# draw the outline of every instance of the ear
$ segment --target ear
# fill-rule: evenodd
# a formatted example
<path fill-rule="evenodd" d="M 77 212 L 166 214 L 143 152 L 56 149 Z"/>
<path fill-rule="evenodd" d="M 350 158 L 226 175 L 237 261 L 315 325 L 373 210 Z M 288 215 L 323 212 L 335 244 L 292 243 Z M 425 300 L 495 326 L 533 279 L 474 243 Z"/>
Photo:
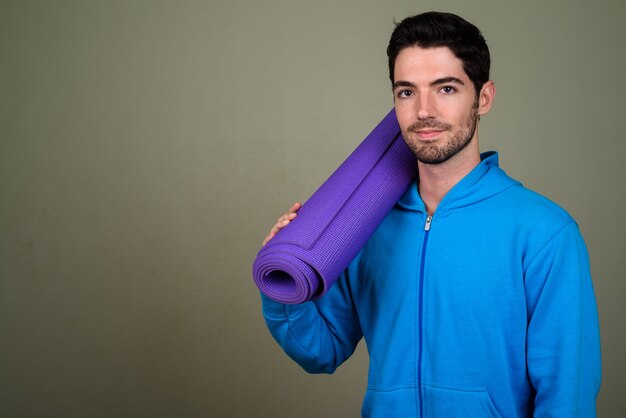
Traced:
<path fill-rule="evenodd" d="M 482 87 L 479 96 L 478 111 L 478 115 L 484 115 L 488 113 L 492 105 L 495 98 L 496 90 L 495 85 L 491 79 L 482 85 Z"/>

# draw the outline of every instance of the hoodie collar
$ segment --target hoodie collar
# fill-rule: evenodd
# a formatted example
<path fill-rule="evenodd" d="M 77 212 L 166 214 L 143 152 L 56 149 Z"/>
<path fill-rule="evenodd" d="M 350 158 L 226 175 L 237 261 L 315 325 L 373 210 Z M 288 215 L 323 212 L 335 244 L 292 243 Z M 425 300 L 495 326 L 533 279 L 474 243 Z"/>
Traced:
<path fill-rule="evenodd" d="M 456 208 L 466 206 L 488 198 L 514 185 L 519 184 L 516 180 L 511 179 L 503 170 L 499 168 L 499 162 L 498 153 L 494 151 L 490 151 L 481 154 L 481 162 L 452 188 L 441 201 L 436 210 L 437 215 Z M 419 194 L 418 190 L 419 178 L 417 178 L 409 187 L 398 203 L 399 206 L 405 209 L 426 212 L 425 206 Z"/>

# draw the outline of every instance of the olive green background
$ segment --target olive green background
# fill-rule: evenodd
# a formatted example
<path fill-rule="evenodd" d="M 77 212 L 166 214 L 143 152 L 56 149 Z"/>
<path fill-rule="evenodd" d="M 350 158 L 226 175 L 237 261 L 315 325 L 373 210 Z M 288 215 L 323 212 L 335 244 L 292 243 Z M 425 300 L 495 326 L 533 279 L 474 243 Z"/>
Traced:
<path fill-rule="evenodd" d="M 491 48 L 497 95 L 494 108 L 481 122 L 481 148 L 500 150 L 502 166 L 513 176 L 564 206 L 578 221 L 589 247 L 601 321 L 604 379 L 598 402 L 599 417 L 622 417 L 626 415 L 625 306 L 626 247 L 625 198 L 626 3 L 622 1 L 381 1 L 377 0 L 165 1 L 0 1 L 0 417 L 358 417 L 367 379 L 367 353 L 364 346 L 333 376 L 308 375 L 283 354 L 264 327 L 258 294 L 251 277 L 251 263 L 269 226 L 296 200 L 305 200 L 362 139 L 392 106 L 385 51 L 394 20 L 431 9 L 457 12 L 481 28 Z"/>

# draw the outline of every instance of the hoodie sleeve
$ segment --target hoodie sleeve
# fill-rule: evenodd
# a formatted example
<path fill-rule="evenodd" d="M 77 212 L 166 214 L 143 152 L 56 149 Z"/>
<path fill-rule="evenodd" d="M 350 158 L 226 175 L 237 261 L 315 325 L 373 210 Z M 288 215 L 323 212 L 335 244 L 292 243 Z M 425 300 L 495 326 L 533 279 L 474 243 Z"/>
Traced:
<path fill-rule="evenodd" d="M 529 377 L 536 392 L 534 417 L 596 417 L 595 401 L 600 387 L 601 375 L 600 340 L 597 310 L 590 273 L 589 261 L 586 247 L 575 222 L 571 222 L 557 233 L 532 260 L 525 274 L 525 282 L 528 314 L 527 359 Z"/>
<path fill-rule="evenodd" d="M 345 272 L 341 277 L 328 291 L 323 297 L 317 300 L 294 305 L 287 305 L 272 300 L 262 294 L 263 312 L 266 323 L 272 336 L 290 357 L 309 373 L 331 373 L 353 353 L 362 335 L 361 329 L 353 302 Z"/>

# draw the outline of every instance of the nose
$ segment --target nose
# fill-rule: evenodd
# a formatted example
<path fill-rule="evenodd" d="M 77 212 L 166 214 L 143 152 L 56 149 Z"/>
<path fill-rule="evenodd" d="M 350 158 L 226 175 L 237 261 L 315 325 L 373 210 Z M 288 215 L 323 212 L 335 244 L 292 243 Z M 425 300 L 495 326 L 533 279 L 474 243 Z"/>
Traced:
<path fill-rule="evenodd" d="M 419 99 L 417 102 L 417 114 L 419 119 L 427 119 L 436 117 L 436 107 L 434 97 L 427 93 L 423 93 L 419 95 Z"/>

